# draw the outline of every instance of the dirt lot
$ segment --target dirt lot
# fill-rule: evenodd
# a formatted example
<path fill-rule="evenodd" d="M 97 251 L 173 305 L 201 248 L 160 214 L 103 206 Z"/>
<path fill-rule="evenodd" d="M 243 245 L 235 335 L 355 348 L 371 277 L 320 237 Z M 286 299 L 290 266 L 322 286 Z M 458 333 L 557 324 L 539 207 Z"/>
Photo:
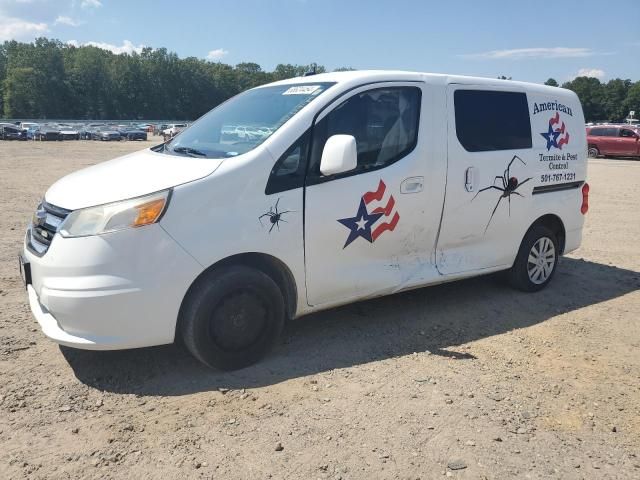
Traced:
<path fill-rule="evenodd" d="M 56 179 L 74 170 L 145 146 L 139 143 L 80 143 L 0 142 L 0 370 L 0 478 L 360 478 L 561 479 L 640 478 L 640 213 L 640 162 L 605 159 L 590 161 L 591 205 L 581 249 L 563 260 L 552 287 L 539 294 L 516 293 L 492 277 L 429 288 L 354 305 L 308 317 L 290 325 L 280 346 L 261 364 L 233 374 L 216 373 L 201 366 L 177 345 L 123 352 L 87 352 L 61 348 L 45 339 L 30 313 L 18 275 L 16 258 L 26 225 L 44 191 Z"/>

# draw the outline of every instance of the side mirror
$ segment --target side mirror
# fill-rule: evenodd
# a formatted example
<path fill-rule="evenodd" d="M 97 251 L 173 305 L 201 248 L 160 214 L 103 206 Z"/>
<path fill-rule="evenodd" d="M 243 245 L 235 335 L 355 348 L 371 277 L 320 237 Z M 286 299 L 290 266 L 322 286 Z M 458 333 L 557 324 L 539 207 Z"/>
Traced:
<path fill-rule="evenodd" d="M 356 141 L 354 137 L 350 135 L 332 135 L 326 142 L 322 154 L 320 165 L 320 172 L 325 176 L 347 172 L 356 168 L 357 164 L 357 154 Z"/>

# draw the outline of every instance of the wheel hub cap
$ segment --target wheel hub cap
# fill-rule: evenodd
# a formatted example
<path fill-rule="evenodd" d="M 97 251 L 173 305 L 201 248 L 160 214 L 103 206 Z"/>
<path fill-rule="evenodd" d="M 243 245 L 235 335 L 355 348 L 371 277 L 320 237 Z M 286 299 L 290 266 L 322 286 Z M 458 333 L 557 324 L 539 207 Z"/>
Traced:
<path fill-rule="evenodd" d="M 533 245 L 529 254 L 527 268 L 529 279 L 535 284 L 539 285 L 547 281 L 551 275 L 554 269 L 556 261 L 556 251 L 553 241 L 547 237 L 541 237 Z"/>
<path fill-rule="evenodd" d="M 225 350 L 230 351 L 237 351 L 245 349 L 257 341 L 263 332 L 267 322 L 267 309 L 260 299 L 250 292 L 236 292 L 223 299 L 213 313 L 210 325 L 210 334 L 215 343 Z"/>

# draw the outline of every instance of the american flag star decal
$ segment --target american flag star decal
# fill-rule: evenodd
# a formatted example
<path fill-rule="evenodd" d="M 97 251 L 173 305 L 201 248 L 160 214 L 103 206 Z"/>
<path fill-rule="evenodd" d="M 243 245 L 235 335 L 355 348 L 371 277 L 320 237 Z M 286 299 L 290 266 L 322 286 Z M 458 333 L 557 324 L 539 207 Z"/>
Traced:
<path fill-rule="evenodd" d="M 555 116 L 549 120 L 548 129 L 546 132 L 542 132 L 541 134 L 547 142 L 546 148 L 549 152 L 552 147 L 555 148 L 562 149 L 563 145 L 568 144 L 570 136 L 568 131 L 566 129 L 565 124 L 560 117 L 559 112 L 556 112 Z"/>
<path fill-rule="evenodd" d="M 361 197 L 357 212 L 354 217 L 340 219 L 336 220 L 350 230 L 349 234 L 343 248 L 345 248 L 359 237 L 363 238 L 371 243 L 375 242 L 378 237 L 387 231 L 393 231 L 399 222 L 400 217 L 395 208 L 395 200 L 393 195 L 386 195 L 386 186 L 384 182 L 380 180 L 377 190 L 367 192 Z"/>

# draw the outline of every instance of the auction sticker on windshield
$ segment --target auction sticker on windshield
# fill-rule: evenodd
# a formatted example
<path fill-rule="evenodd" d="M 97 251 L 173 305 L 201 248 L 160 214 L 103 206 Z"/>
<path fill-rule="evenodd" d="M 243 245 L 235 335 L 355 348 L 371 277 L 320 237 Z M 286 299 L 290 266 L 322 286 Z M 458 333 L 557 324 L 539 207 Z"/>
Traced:
<path fill-rule="evenodd" d="M 309 95 L 313 94 L 318 91 L 322 87 L 319 85 L 302 85 L 298 86 L 293 86 L 288 89 L 281 94 L 283 95 Z"/>

